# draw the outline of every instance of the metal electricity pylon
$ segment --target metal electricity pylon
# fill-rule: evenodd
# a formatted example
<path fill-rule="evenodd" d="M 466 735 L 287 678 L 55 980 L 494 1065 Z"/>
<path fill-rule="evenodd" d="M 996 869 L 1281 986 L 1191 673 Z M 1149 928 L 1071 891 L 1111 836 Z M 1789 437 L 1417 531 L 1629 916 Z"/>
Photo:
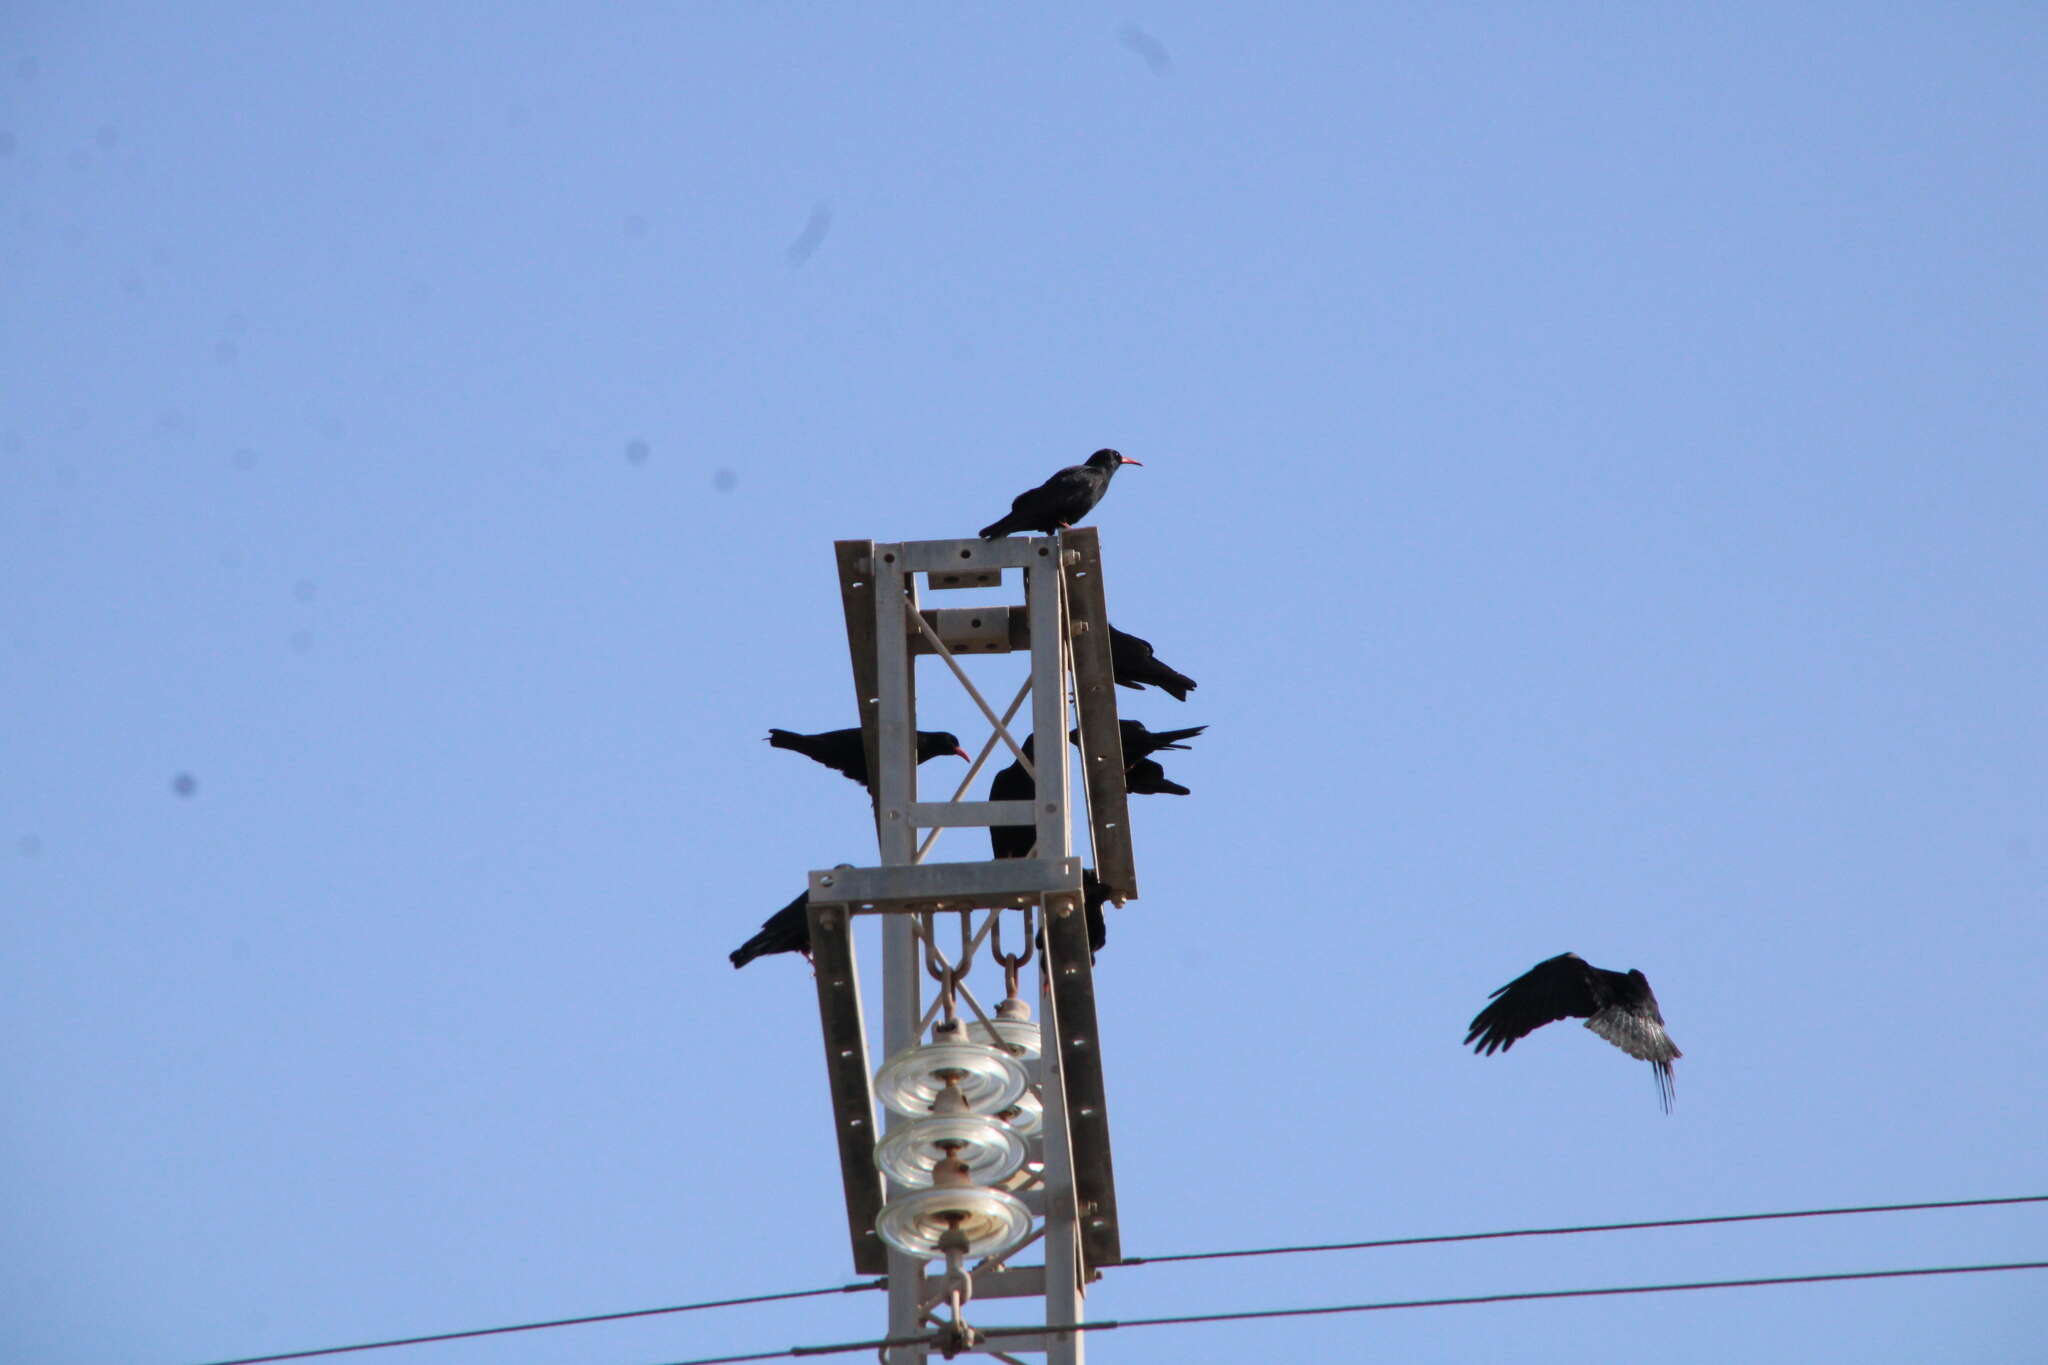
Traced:
<path fill-rule="evenodd" d="M 1044 1355 L 1053 1365 L 1079 1365 L 1081 1334 L 1058 1329 L 1082 1320 L 1085 1286 L 1121 1256 L 1084 901 L 1083 862 L 1074 845 L 1069 728 L 1077 725 L 1092 870 L 1111 899 L 1137 896 L 1098 539 L 1092 527 L 1048 537 L 884 543 L 841 540 L 835 548 L 873 801 L 881 863 L 809 873 L 811 941 L 855 1269 L 888 1275 L 890 1339 L 926 1338 L 888 1351 L 890 1365 L 925 1361 L 928 1350 Z M 913 1184 L 886 1178 L 877 1157 L 876 1098 L 850 920 L 861 913 L 882 915 L 882 1039 L 886 1059 L 954 1056 L 964 1040 L 1028 1058 L 1015 1025 L 1030 1012 L 1016 997 L 1018 972 L 1040 935 L 1038 1055 L 1025 1074 L 1031 1085 L 994 1126 L 960 1099 L 971 1077 L 950 1063 L 931 1065 L 942 1099 L 903 1107 L 884 1086 L 891 1151 L 921 1153 Z M 992 732 L 951 801 L 920 801 L 916 790 L 917 660 L 937 658 L 990 722 Z M 1031 857 L 944 862 L 923 860 L 944 828 L 1030 825 L 1037 842 Z M 967 1302 L 1042 1297 L 1042 1331 L 978 1341 L 965 1316 Z M 1000 715 L 968 676 L 962 655 L 1029 653 L 1029 675 Z M 961 800 L 993 753 L 1024 763 L 1036 787 L 1031 801 Z M 926 609 L 919 591 L 1000 587 L 1007 574 L 1023 578 L 1022 604 Z M 981 1189 L 965 1173 L 981 1148 L 1015 1147 L 1023 1134 L 1024 1165 Z M 1003 971 L 1007 1000 L 988 1010 L 966 977 L 982 948 Z M 964 1138 L 928 1139 L 937 1114 L 980 1126 Z M 978 1211 L 1030 1221 L 990 1233 Z M 1013 722 L 1028 699 L 1032 758 Z M 946 1273 L 926 1276 L 924 1261 L 943 1259 Z M 888 1238 L 877 1231 L 886 1207 L 894 1221 Z M 958 915 L 958 942 L 938 925 Z M 1012 1263 L 1028 1249 L 1042 1258 L 1033 1266 Z"/>

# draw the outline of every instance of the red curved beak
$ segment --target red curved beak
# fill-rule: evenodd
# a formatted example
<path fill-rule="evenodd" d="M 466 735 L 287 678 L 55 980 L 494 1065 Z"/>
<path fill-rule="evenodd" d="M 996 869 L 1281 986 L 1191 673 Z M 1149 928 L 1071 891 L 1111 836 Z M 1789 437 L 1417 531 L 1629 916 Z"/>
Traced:
<path fill-rule="evenodd" d="M 1137 465 L 1141 467 L 1143 462 L 1123 455 L 1120 459 L 1122 465 Z"/>
<path fill-rule="evenodd" d="M 971 761 L 970 755 L 962 748 L 956 747 L 952 752 L 954 757 L 955 756 L 965 761 Z"/>

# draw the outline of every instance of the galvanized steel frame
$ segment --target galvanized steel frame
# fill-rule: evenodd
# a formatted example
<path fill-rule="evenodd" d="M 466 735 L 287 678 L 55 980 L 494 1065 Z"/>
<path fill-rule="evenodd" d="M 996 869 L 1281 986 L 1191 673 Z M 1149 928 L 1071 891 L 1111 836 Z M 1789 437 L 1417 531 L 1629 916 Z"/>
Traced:
<path fill-rule="evenodd" d="M 1006 1337 L 1008 1350 L 1042 1350 L 1055 1365 L 1079 1365 L 1081 1336 L 1057 1328 L 1082 1320 L 1083 1286 L 1121 1256 L 1082 890 L 1072 837 L 1069 697 L 1075 710 L 1096 875 L 1118 901 L 1137 895 L 1097 533 L 1078 527 L 1056 537 L 887 543 L 840 541 L 835 546 L 856 693 L 872 783 L 881 866 L 812 871 L 810 914 L 819 1003 L 856 1270 L 890 1278 L 890 1336 L 914 1335 L 924 1322 L 922 1264 L 887 1249 L 872 1230 L 885 1193 L 874 1159 L 873 1096 L 851 924 L 854 913 L 883 914 L 883 1049 L 890 1056 L 921 1038 L 923 978 L 913 912 L 1042 905 L 1045 930 L 1040 985 L 1045 1131 L 1043 1209 L 1044 1266 L 1004 1270 L 992 1277 L 1014 1295 L 1030 1282 L 1045 1298 L 1045 1332 L 1026 1345 Z M 1029 693 L 1034 744 L 1034 801 L 964 802 L 924 802 L 916 800 L 915 658 L 938 654 L 997 729 L 990 745 L 1017 747 L 1007 725 Z M 1037 827 L 1036 857 L 1000 861 L 925 863 L 920 860 L 941 828 L 1026 823 Z M 1024 650 L 1031 650 L 1030 679 L 1002 718 L 983 699 L 954 656 Z M 1008 607 L 924 610 L 919 605 L 917 575 L 933 589 L 992 586 L 1011 568 L 1023 570 L 1025 603 Z M 891 1349 L 889 1365 L 924 1361 L 923 1346 Z"/>

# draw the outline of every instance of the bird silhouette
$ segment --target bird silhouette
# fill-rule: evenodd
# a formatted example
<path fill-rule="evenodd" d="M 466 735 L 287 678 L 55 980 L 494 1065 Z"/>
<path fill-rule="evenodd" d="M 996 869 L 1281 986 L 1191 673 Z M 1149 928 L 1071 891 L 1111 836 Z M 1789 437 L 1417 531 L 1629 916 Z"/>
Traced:
<path fill-rule="evenodd" d="M 1021 530 L 1049 534 L 1077 523 L 1101 500 L 1117 470 L 1125 464 L 1142 466 L 1142 462 L 1124 456 L 1113 449 L 1096 450 L 1083 464 L 1063 468 L 1039 485 L 1016 496 L 1008 514 L 978 532 L 982 539 L 998 539 Z"/>
<path fill-rule="evenodd" d="M 1021 762 L 1013 762 L 992 776 L 988 799 L 992 801 L 1030 801 L 1036 799 L 1035 779 Z M 993 858 L 1000 859 L 1029 857 L 1037 841 L 1036 824 L 1011 826 L 990 826 L 989 831 Z M 1020 746 L 1025 757 L 1034 759 L 1034 736 L 1027 735 Z"/>
<path fill-rule="evenodd" d="M 734 969 L 743 967 L 756 958 L 765 955 L 799 951 L 808 962 L 811 956 L 808 922 L 808 890 L 766 920 L 759 931 L 729 955 Z"/>
<path fill-rule="evenodd" d="M 1149 684 L 1160 688 L 1176 699 L 1185 702 L 1188 692 L 1198 686 L 1194 681 L 1156 659 L 1152 645 L 1143 639 L 1110 626 L 1113 679 L 1117 684 L 1140 691 Z"/>
<path fill-rule="evenodd" d="M 1127 765 L 1125 777 L 1127 793 L 1131 795 L 1151 795 L 1162 794 L 1185 795 L 1191 794 L 1190 789 L 1169 779 L 1158 762 L 1148 757 L 1139 759 Z"/>
<path fill-rule="evenodd" d="M 800 753 L 863 785 L 868 785 L 867 758 L 861 729 L 855 728 L 807 734 L 771 728 L 766 739 L 772 746 Z M 940 756 L 950 755 L 969 759 L 956 736 L 948 732 L 919 732 L 917 736 L 917 762 L 921 764 Z"/>
<path fill-rule="evenodd" d="M 1118 721 L 1122 753 L 1127 765 L 1154 753 L 1171 750 L 1185 750 L 1190 747 L 1181 741 L 1198 736 L 1206 730 L 1206 725 L 1161 732 L 1151 732 L 1142 721 L 1125 719 Z M 1078 727 L 1068 735 L 1072 742 L 1079 744 L 1079 731 Z"/>
<path fill-rule="evenodd" d="M 1492 1001 L 1472 1020 L 1466 1040 L 1481 1056 L 1506 1050 L 1535 1029 L 1567 1017 L 1585 1018 L 1585 1027 L 1634 1058 L 1651 1062 L 1662 1107 L 1669 1113 L 1675 1096 L 1671 1062 L 1683 1055 L 1667 1034 L 1654 994 L 1641 970 L 1618 972 L 1592 966 L 1569 951 L 1546 960 L 1492 993 Z"/>

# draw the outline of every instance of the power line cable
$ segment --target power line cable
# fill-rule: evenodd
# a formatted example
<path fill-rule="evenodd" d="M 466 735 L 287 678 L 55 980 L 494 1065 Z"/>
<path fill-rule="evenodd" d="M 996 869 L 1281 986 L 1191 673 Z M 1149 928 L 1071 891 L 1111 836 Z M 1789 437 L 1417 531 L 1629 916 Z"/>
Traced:
<path fill-rule="evenodd" d="M 1860 1206 L 1526 1229 L 1175 1254 L 1146 1257 L 1126 1257 L 1115 1265 L 1130 1266 L 1294 1254 L 1401 1247 L 1517 1238 L 1697 1226 L 1863 1214 L 1948 1209 L 2048 1202 L 2048 1195 Z"/>
<path fill-rule="evenodd" d="M 456 1340 L 705 1310 L 883 1289 L 887 1281 L 878 1279 L 839 1286 L 566 1318 L 479 1329 L 466 1330 L 208 1362 L 208 1365 L 257 1365 L 315 1357 Z"/>
<path fill-rule="evenodd" d="M 1969 1208 L 2048 1202 L 2048 1194 L 1946 1201 L 1933 1201 L 1499 1231 L 1125 1258 L 1116 1264 L 1120 1267 L 1260 1256 L 1412 1246 L 1502 1239 L 1878 1213 Z M 373 1350 L 705 1310 L 884 1289 L 887 1281 L 879 1279 L 832 1287 L 558 1319 L 214 1361 L 205 1365 L 256 1365 Z M 787 1352 L 744 1359 L 765 1359 Z"/>
<path fill-rule="evenodd" d="M 1119 1329 L 1334 1315 L 1419 1308 L 1459 1307 L 1501 1303 L 1650 1294 L 1702 1290 L 1828 1283 L 2048 1269 L 2048 1261 L 1818 1274 L 1649 1285 L 1523 1292 L 1449 1298 L 1258 1310 L 1076 1323 L 1071 1331 L 1100 1333 Z M 838 1354 L 930 1343 L 929 1335 L 788 1348 L 777 1351 L 695 1358 L 667 1365 L 742 1365 L 746 1362 Z M 981 1336 L 993 1342 L 1011 1336 L 1039 1334 L 1047 1330 L 1041 1325 L 981 1329 Z"/>

